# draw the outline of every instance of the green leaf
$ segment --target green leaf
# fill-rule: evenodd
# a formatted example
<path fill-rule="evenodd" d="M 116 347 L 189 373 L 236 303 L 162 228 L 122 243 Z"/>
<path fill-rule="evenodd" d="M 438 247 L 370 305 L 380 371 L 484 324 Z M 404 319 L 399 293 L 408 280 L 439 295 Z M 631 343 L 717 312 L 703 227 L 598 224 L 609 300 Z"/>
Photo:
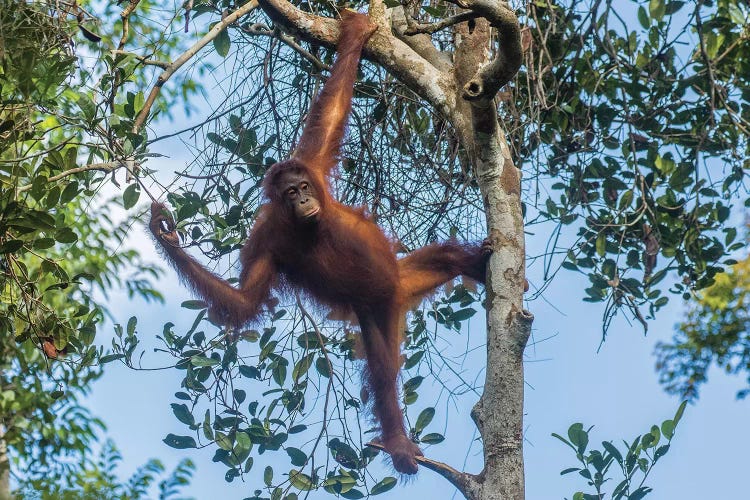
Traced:
<path fill-rule="evenodd" d="M 294 469 L 291 469 L 289 474 L 289 478 L 292 485 L 296 488 L 302 491 L 308 491 L 314 489 L 314 484 L 311 478 L 307 475 Z"/>
<path fill-rule="evenodd" d="M 644 29 L 648 29 L 650 25 L 650 23 L 647 12 L 643 6 L 639 6 L 637 14 L 638 20 L 641 25 Z"/>
<path fill-rule="evenodd" d="M 683 401 L 678 408 L 674 418 L 673 419 L 675 427 L 676 427 L 682 417 L 683 414 L 686 406 L 687 405 L 687 401 Z"/>
<path fill-rule="evenodd" d="M 238 447 L 245 450 L 250 450 L 253 445 L 252 441 L 250 437 L 246 432 L 241 431 L 236 433 L 236 442 Z"/>
<path fill-rule="evenodd" d="M 606 236 L 603 232 L 598 234 L 596 241 L 596 252 L 600 257 L 604 257 L 606 254 Z"/>
<path fill-rule="evenodd" d="M 331 378 L 331 367 L 329 363 L 325 358 L 321 356 L 317 359 L 315 363 L 316 369 L 319 374 L 327 378 Z"/>
<path fill-rule="evenodd" d="M 224 58 L 228 55 L 231 43 L 230 37 L 227 29 L 223 29 L 213 41 L 214 47 L 217 53 L 223 58 Z"/>
<path fill-rule="evenodd" d="M 33 244 L 34 249 L 38 250 L 42 250 L 53 247 L 56 241 L 52 238 L 40 238 L 35 240 Z"/>
<path fill-rule="evenodd" d="M 60 196 L 60 203 L 64 204 L 68 203 L 74 199 L 78 193 L 78 183 L 74 181 L 67 184 L 63 190 Z"/>
<path fill-rule="evenodd" d="M 187 425 L 191 426 L 195 423 L 194 418 L 192 414 L 189 410 L 185 404 L 172 403 L 171 405 L 173 412 L 178 420 L 183 423 Z"/>
<path fill-rule="evenodd" d="M 336 438 L 334 438 L 329 441 L 328 446 L 334 459 L 340 464 L 345 467 L 352 469 L 358 468 L 359 464 L 359 456 L 355 450 L 348 444 Z"/>
<path fill-rule="evenodd" d="M 623 459 L 622 455 L 618 449 L 610 442 L 604 441 L 602 444 L 603 448 L 613 456 L 618 463 L 622 464 Z"/>
<path fill-rule="evenodd" d="M 404 366 L 405 369 L 410 369 L 417 365 L 424 355 L 425 351 L 418 351 L 406 359 Z"/>
<path fill-rule="evenodd" d="M 377 495 L 388 491 L 392 489 L 397 484 L 397 480 L 393 477 L 388 476 L 390 477 L 386 477 L 375 485 L 373 487 L 371 490 L 371 495 Z"/>
<path fill-rule="evenodd" d="M 663 422 L 662 421 L 661 430 L 662 433 L 666 439 L 671 440 L 674 435 L 675 425 L 674 421 L 670 419 Z"/>
<path fill-rule="evenodd" d="M 299 381 L 301 377 L 305 375 L 312 364 L 313 363 L 314 355 L 313 353 L 308 353 L 296 363 L 292 373 L 292 377 L 295 383 Z"/>
<path fill-rule="evenodd" d="M 292 464 L 298 467 L 303 467 L 307 459 L 307 455 L 302 451 L 297 448 L 291 447 L 287 447 L 286 451 L 290 458 Z"/>
<path fill-rule="evenodd" d="M 435 407 L 428 407 L 422 411 L 419 415 L 415 424 L 415 430 L 417 434 L 418 434 L 428 426 L 432 420 L 435 414 Z"/>
<path fill-rule="evenodd" d="M 133 316 L 131 316 L 128 321 L 127 325 L 126 330 L 127 335 L 132 337 L 135 333 L 137 324 L 137 317 Z"/>
<path fill-rule="evenodd" d="M 55 232 L 54 237 L 55 240 L 61 243 L 70 244 L 75 243 L 78 239 L 78 235 L 69 228 L 64 228 Z"/>
<path fill-rule="evenodd" d="M 210 416 L 211 418 L 210 410 L 206 410 L 203 423 L 202 424 L 202 429 L 207 440 L 214 440 L 214 436 L 213 431 L 210 424 Z"/>
<path fill-rule="evenodd" d="M 438 433 L 430 433 L 420 438 L 420 442 L 426 444 L 438 444 L 444 441 L 444 436 Z"/>
<path fill-rule="evenodd" d="M 618 208 L 621 212 L 628 208 L 631 204 L 633 200 L 633 195 L 634 197 L 633 191 L 628 189 L 623 192 L 618 203 Z"/>
<path fill-rule="evenodd" d="M 272 371 L 272 378 L 279 386 L 283 386 L 286 379 L 287 370 L 286 365 L 281 363 L 277 363 L 274 367 Z"/>
<path fill-rule="evenodd" d="M 365 496 L 361 491 L 360 491 L 356 489 L 352 489 L 340 495 L 340 496 L 348 500 L 358 500 L 366 497 Z"/>
<path fill-rule="evenodd" d="M 327 337 L 314 331 L 310 331 L 302 334 L 297 337 L 297 344 L 301 347 L 305 349 L 320 349 L 321 345 L 320 341 L 322 340 L 324 343 L 328 341 Z"/>
<path fill-rule="evenodd" d="M 23 247 L 24 242 L 22 240 L 12 239 L 14 240 L 9 240 L 0 245 L 0 254 L 15 253 Z"/>
<path fill-rule="evenodd" d="M 195 441 L 193 437 L 187 436 L 180 436 L 169 433 L 163 441 L 164 443 L 173 448 L 180 449 L 196 448 L 197 446 Z"/>
<path fill-rule="evenodd" d="M 405 382 L 403 386 L 405 393 L 414 391 L 420 386 L 424 379 L 424 377 L 420 376 L 416 376 Z"/>
<path fill-rule="evenodd" d="M 140 187 L 138 183 L 133 183 L 128 186 L 125 190 L 123 194 L 123 205 L 125 209 L 129 209 L 133 207 L 137 202 L 139 198 L 140 194 Z"/>
<path fill-rule="evenodd" d="M 457 311 L 453 313 L 449 318 L 453 321 L 463 321 L 468 319 L 475 315 L 476 310 L 472 308 L 466 308 Z"/>
<path fill-rule="evenodd" d="M 194 356 L 190 358 L 190 360 L 192 365 L 198 367 L 208 367 L 218 365 L 220 362 L 220 360 L 206 357 L 204 356 Z"/>
<path fill-rule="evenodd" d="M 649 4 L 649 8 L 650 16 L 657 21 L 657 22 L 661 20 L 665 13 L 665 5 L 664 0 L 650 0 Z"/>
<path fill-rule="evenodd" d="M 632 492 L 628 498 L 628 500 L 639 500 L 643 498 L 649 493 L 652 491 L 652 488 L 644 486 L 643 486 Z"/>
<path fill-rule="evenodd" d="M 105 364 L 113 361 L 116 360 L 124 358 L 126 356 L 123 354 L 110 354 L 102 357 L 99 359 L 100 364 Z"/>
<path fill-rule="evenodd" d="M 207 308 L 207 302 L 200 300 L 188 300 L 181 303 L 181 307 L 192 310 L 198 310 Z"/>
<path fill-rule="evenodd" d="M 587 447 L 589 441 L 588 432 L 583 429 L 583 425 L 580 423 L 574 423 L 569 427 L 568 432 L 568 436 L 571 442 L 576 448 L 579 453 L 583 453 Z"/>

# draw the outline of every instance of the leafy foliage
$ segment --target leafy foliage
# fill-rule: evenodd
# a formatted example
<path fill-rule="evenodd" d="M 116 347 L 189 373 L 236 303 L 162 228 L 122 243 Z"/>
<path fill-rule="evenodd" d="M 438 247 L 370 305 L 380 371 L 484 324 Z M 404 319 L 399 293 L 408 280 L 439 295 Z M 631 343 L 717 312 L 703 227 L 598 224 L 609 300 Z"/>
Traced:
<path fill-rule="evenodd" d="M 372 483 L 372 473 L 366 475 L 364 468 L 378 455 L 378 449 L 364 445 L 377 429 L 353 429 L 350 422 L 367 421 L 368 415 L 362 415 L 368 396 L 350 394 L 349 383 L 359 378 L 356 335 L 348 330 L 340 337 L 336 328 L 319 326 L 307 312 L 300 318 L 293 318 L 286 308 L 278 308 L 262 331 L 220 332 L 208 337 L 204 308 L 199 311 L 190 329 L 177 335 L 174 323 L 167 323 L 158 338 L 166 351 L 177 358 L 176 368 L 186 373 L 171 408 L 175 418 L 186 427 L 185 432 L 169 433 L 163 443 L 178 450 L 212 445 L 216 448 L 213 460 L 228 467 L 224 478 L 229 482 L 250 472 L 261 455 L 272 452 L 289 459 L 290 467 L 281 473 L 269 465 L 263 471 L 266 492 L 273 498 L 294 498 L 302 492 L 320 489 L 347 498 L 360 498 L 385 492 L 395 486 L 396 480 L 389 476 Z M 423 317 L 417 315 L 411 323 L 406 340 L 407 368 L 414 368 L 433 342 Z M 133 316 L 126 326 L 117 325 L 113 356 L 132 366 L 139 361 L 137 321 Z M 424 445 L 438 444 L 445 439 L 440 433 L 427 431 L 435 414 L 435 407 L 426 407 L 419 411 L 410 430 L 411 437 Z M 457 329 L 467 313 L 454 314 L 449 304 L 467 300 L 471 293 L 462 287 L 457 287 L 445 301 L 445 307 L 437 308 L 442 320 Z M 416 406 L 424 376 L 416 375 L 405 379 L 402 390 L 404 403 L 408 408 Z M 182 305 L 187 309 L 199 308 L 200 302 L 190 301 Z M 297 447 L 298 442 L 315 443 L 304 450 Z M 315 464 L 331 463 L 323 474 Z M 263 490 L 257 490 L 255 498 L 262 496 Z"/>
<path fill-rule="evenodd" d="M 117 470 L 122 461 L 122 457 L 112 442 L 108 441 L 104 445 L 96 462 L 73 465 L 65 476 L 45 476 L 35 479 L 27 479 L 19 485 L 16 495 L 19 500 L 146 500 L 153 497 L 150 493 L 155 486 L 158 490 L 158 500 L 190 500 L 180 496 L 180 490 L 189 484 L 195 470 L 193 463 L 188 459 L 182 460 L 170 474 L 160 479 L 166 469 L 160 461 L 153 459 L 137 469 L 127 481 L 118 481 Z"/>
<path fill-rule="evenodd" d="M 0 392 L 1 438 L 8 447 L 13 467 L 24 472 L 24 478 L 30 481 L 66 477 L 77 464 L 84 462 L 102 423 L 79 405 L 79 398 L 102 373 L 98 364 L 104 353 L 95 343 L 96 333 L 108 311 L 102 298 L 115 288 L 124 287 L 129 295 L 151 300 L 163 299 L 151 283 L 160 270 L 142 262 L 136 250 L 119 247 L 132 228 L 133 221 L 117 222 L 110 215 L 120 207 L 116 201 L 96 196 L 108 179 L 107 174 L 125 168 L 121 158 L 138 142 L 114 113 L 125 108 L 129 99 L 119 96 L 107 69 L 84 67 L 73 48 L 83 46 L 97 54 L 97 44 L 86 40 L 98 38 L 84 24 L 91 26 L 94 18 L 73 3 L 0 0 L 0 213 Z M 127 79 L 123 66 L 112 71 Z"/>
<path fill-rule="evenodd" d="M 611 499 L 616 500 L 640 500 L 653 490 L 644 484 L 656 463 L 669 451 L 671 441 L 674 436 L 676 427 L 682 416 L 687 402 L 683 402 L 679 407 L 673 419 L 666 420 L 659 426 L 653 425 L 649 432 L 637 437 L 631 442 L 623 441 L 624 448 L 619 448 L 609 441 L 602 442 L 602 450 L 589 449 L 590 428 L 585 430 L 582 423 L 576 423 L 570 426 L 567 439 L 558 434 L 551 434 L 572 449 L 579 463 L 577 466 L 564 469 L 560 474 L 564 475 L 576 472 L 587 481 L 588 486 L 593 488 L 594 493 L 577 492 L 572 496 L 572 500 L 600 500 L 604 498 L 604 487 L 607 482 L 614 479 L 614 473 L 620 474 L 623 478 L 611 492 Z M 667 443 L 659 445 L 664 439 Z"/>
<path fill-rule="evenodd" d="M 577 238 L 571 248 L 558 244 L 561 237 L 554 235 L 553 250 L 565 256 L 562 267 L 585 274 L 590 282 L 584 301 L 606 302 L 605 321 L 623 307 L 646 325 L 639 306 L 646 305 L 649 316 L 669 301 L 661 288 L 668 273 L 676 272 L 680 280 L 669 291 L 689 296 L 690 291 L 708 287 L 725 265 L 733 262 L 726 256 L 742 246 L 733 228 L 725 227 L 734 195 L 743 188 L 744 171 L 750 168 L 750 112 L 748 88 L 750 77 L 750 42 L 747 5 L 727 0 L 694 3 L 675 0 L 627 1 L 637 13 L 637 24 L 622 15 L 623 3 L 542 1 L 529 3 L 526 63 L 506 104 L 506 117 L 520 165 L 537 166 L 538 175 L 551 177 L 548 198 L 540 200 L 538 220 L 552 220 L 559 226 L 577 227 Z M 554 259 L 548 259 L 545 274 L 554 275 Z M 538 181 L 545 190 L 549 183 Z"/>
<path fill-rule="evenodd" d="M 746 258 L 733 266 L 725 273 L 718 275 L 714 284 L 702 291 L 693 304 L 684 321 L 679 324 L 671 342 L 659 343 L 655 349 L 658 357 L 657 368 L 662 382 L 668 392 L 692 399 L 698 399 L 700 386 L 707 381 L 708 370 L 714 364 L 730 373 L 745 373 L 750 385 L 750 316 L 748 312 L 750 305 L 750 259 Z M 750 393 L 750 387 L 738 391 L 737 397 L 744 398 Z"/>
<path fill-rule="evenodd" d="M 611 2 L 572 2 L 537 0 L 524 13 L 527 66 L 503 96 L 502 110 L 517 163 L 528 172 L 526 214 L 530 225 L 553 221 L 552 257 L 546 260 L 545 279 L 559 266 L 587 275 L 586 301 L 606 303 L 604 326 L 623 307 L 644 322 L 641 306 L 651 315 L 668 302 L 667 290 L 684 295 L 712 284 L 740 243 L 726 222 L 748 166 L 748 35 L 746 6 L 726 0 L 693 4 L 672 0 L 632 2 L 638 19 L 622 19 Z M 194 1 L 190 23 L 183 9 L 140 0 L 122 25 L 118 3 L 80 2 L 102 16 L 99 44 L 80 37 L 80 22 L 93 29 L 98 21 L 84 12 L 83 22 L 52 2 L 1 2 L 0 133 L 0 383 L 0 403 L 16 467 L 30 467 L 29 478 L 40 481 L 60 454 L 83 457 L 99 423 L 76 405 L 76 395 L 101 373 L 95 365 L 120 359 L 133 368 L 140 353 L 136 317 L 117 327 L 112 354 L 93 345 L 106 308 L 91 296 L 118 286 L 152 301 L 162 297 L 151 284 L 158 272 L 118 245 L 133 225 L 115 223 L 107 213 L 117 204 L 92 198 L 112 175 L 123 172 L 133 182 L 122 190 L 122 208 L 133 210 L 144 193 L 150 147 L 160 138 L 137 123 L 147 103 L 147 89 L 166 65 L 239 3 Z M 183 304 L 198 315 L 184 332 L 167 322 L 159 341 L 185 377 L 171 407 L 179 429 L 165 437 L 166 444 L 182 450 L 207 445 L 215 449 L 214 461 L 227 465 L 227 482 L 250 471 L 261 454 L 274 452 L 290 460 L 283 472 L 264 467 L 255 497 L 292 498 L 316 488 L 351 499 L 392 489 L 395 478 L 372 479 L 364 471 L 377 452 L 365 445 L 372 430 L 353 427 L 369 396 L 349 392 L 358 381 L 355 334 L 322 322 L 296 297 L 283 297 L 258 329 L 226 333 L 209 324 L 199 301 Z M 201 172 L 187 171 L 164 186 L 186 242 L 223 267 L 245 239 L 261 200 L 259 185 L 266 168 L 291 150 L 310 98 L 322 81 L 333 52 L 319 47 L 293 47 L 257 9 L 214 39 L 215 57 L 230 68 L 210 118 L 188 131 Z M 481 202 L 464 147 L 442 117 L 425 108 L 418 98 L 378 69 L 365 64 L 356 92 L 354 122 L 336 190 L 342 202 L 365 206 L 407 251 L 431 240 L 455 236 L 476 240 L 482 231 Z M 403 398 L 412 437 L 425 445 L 441 443 L 443 435 L 428 430 L 436 414 L 434 407 L 419 407 L 419 390 L 439 372 L 438 332 L 457 331 L 476 313 L 481 296 L 460 285 L 426 311 L 415 312 L 406 335 Z M 595 487 L 601 463 L 619 464 L 625 475 L 648 471 L 656 460 L 655 433 L 622 452 L 578 450 L 589 432 L 575 425 L 569 440 Z M 164 86 L 144 123 L 158 116 L 169 117 L 179 102 L 189 114 L 200 77 L 211 65 L 205 58 Z M 416 14 L 422 22 L 452 15 L 454 7 L 432 3 Z M 94 65 L 82 64 L 73 50 L 72 39 L 91 53 Z M 449 50 L 453 41 L 448 31 L 433 35 L 438 47 Z M 316 2 L 314 11 L 334 16 L 336 5 Z M 565 225 L 579 232 L 574 242 L 561 235 Z M 626 483 L 631 499 L 641 487 Z M 458 375 L 462 392 L 474 389 Z M 671 286 L 670 273 L 682 280 Z"/>
<path fill-rule="evenodd" d="M 639 17 L 624 21 L 610 2 L 557 2 L 544 0 L 530 3 L 526 16 L 527 65 L 504 97 L 502 110 L 517 164 L 531 172 L 526 210 L 530 225 L 553 222 L 552 258 L 547 258 L 546 279 L 558 266 L 585 274 L 591 282 L 585 300 L 605 303 L 605 330 L 614 314 L 624 307 L 642 322 L 668 302 L 667 290 L 682 295 L 710 284 L 739 244 L 730 228 L 723 228 L 741 184 L 747 148 L 747 44 L 742 8 L 726 2 L 699 5 L 689 17 L 687 4 L 675 1 L 632 2 Z M 366 394 L 352 395 L 347 388 L 355 382 L 356 337 L 345 328 L 334 328 L 305 310 L 304 299 L 285 295 L 257 329 L 225 333 L 208 324 L 200 302 L 185 303 L 186 309 L 199 311 L 191 327 L 181 332 L 167 322 L 159 339 L 185 377 L 171 407 L 178 425 L 188 428 L 165 436 L 165 443 L 182 450 L 209 444 L 216 450 L 214 460 L 226 464 L 228 482 L 254 469 L 261 454 L 273 452 L 289 458 L 289 468 L 257 471 L 264 485 L 254 496 L 288 497 L 320 487 L 348 498 L 380 491 L 363 472 L 374 452 L 365 446 L 370 429 L 349 428 L 366 404 Z M 239 76 L 218 89 L 212 117 L 190 133 L 200 175 L 191 165 L 165 187 L 186 245 L 201 251 L 222 273 L 244 241 L 262 200 L 259 185 L 267 167 L 291 151 L 310 97 L 322 83 L 321 67 L 331 63 L 331 50 L 305 46 L 306 55 L 288 46 L 259 11 L 252 13 L 214 39 L 216 55 Z M 335 188 L 342 202 L 369 207 L 375 217 L 408 250 L 435 239 L 457 235 L 468 240 L 481 232 L 481 203 L 466 152 L 443 118 L 429 111 L 412 93 L 366 63 L 357 87 L 350 141 Z M 422 384 L 433 381 L 424 367 L 440 358 L 434 343 L 438 326 L 454 331 L 475 314 L 480 296 L 460 286 L 429 310 L 416 312 L 407 332 L 405 362 L 403 397 L 413 436 L 422 443 L 440 443 L 444 436 L 427 430 L 435 409 L 422 408 L 412 417 Z M 139 343 L 135 320 L 119 328 L 114 356 L 133 366 Z M 229 3 L 195 2 L 195 12 L 205 20 L 233 11 Z M 427 7 L 416 16 L 428 21 L 451 13 L 452 6 Z M 442 49 L 453 43 L 444 32 L 433 37 Z M 573 241 L 560 235 L 565 225 L 579 232 Z M 332 13 L 330 4 L 315 4 L 316 12 Z M 327 464 L 323 473 L 312 464 Z M 258 50 L 239 53 L 245 45 Z"/>

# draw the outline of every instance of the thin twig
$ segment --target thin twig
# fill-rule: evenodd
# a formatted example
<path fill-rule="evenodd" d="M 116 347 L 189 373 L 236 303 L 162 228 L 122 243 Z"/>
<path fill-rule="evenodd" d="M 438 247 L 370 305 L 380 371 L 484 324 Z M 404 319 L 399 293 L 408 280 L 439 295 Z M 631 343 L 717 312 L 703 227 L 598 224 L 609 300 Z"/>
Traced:
<path fill-rule="evenodd" d="M 53 182 L 74 174 L 86 171 L 93 171 L 93 170 L 105 172 L 112 172 L 119 168 L 124 166 L 124 162 L 114 161 L 116 162 L 96 163 L 70 169 L 53 176 L 48 179 L 48 182 Z M 33 184 L 29 184 L 18 188 L 17 192 L 21 193 L 32 189 Z"/>
<path fill-rule="evenodd" d="M 249 26 L 241 27 L 242 31 L 251 35 L 272 37 L 281 41 L 297 52 L 312 63 L 319 71 L 330 70 L 330 66 L 322 62 L 310 52 L 297 43 L 294 38 L 282 32 L 278 29 L 272 30 L 263 24 L 261 23 L 256 23 Z"/>
<path fill-rule="evenodd" d="M 120 16 L 122 20 L 123 25 L 121 38 L 118 45 L 118 50 L 123 50 L 129 36 L 129 18 L 141 0 L 130 0 L 128 6 L 121 12 Z"/>
<path fill-rule="evenodd" d="M 161 88 L 172 75 L 182 66 L 194 56 L 205 46 L 216 38 L 223 30 L 243 16 L 247 14 L 259 6 L 257 0 L 252 0 L 225 17 L 219 22 L 205 35 L 197 42 L 177 58 L 174 62 L 170 63 L 160 76 L 151 91 L 136 119 L 133 126 L 133 132 L 138 133 L 143 126 L 156 99 L 159 93 Z"/>
<path fill-rule="evenodd" d="M 113 54 L 118 55 L 130 56 L 135 58 L 145 65 L 156 66 L 166 70 L 169 66 L 169 62 L 151 59 L 128 51 L 116 49 L 112 51 Z"/>
<path fill-rule="evenodd" d="M 411 24 L 403 33 L 410 36 L 418 34 L 431 34 L 453 25 L 480 17 L 479 13 L 472 11 L 467 11 L 441 20 L 437 22 L 425 24 Z"/>

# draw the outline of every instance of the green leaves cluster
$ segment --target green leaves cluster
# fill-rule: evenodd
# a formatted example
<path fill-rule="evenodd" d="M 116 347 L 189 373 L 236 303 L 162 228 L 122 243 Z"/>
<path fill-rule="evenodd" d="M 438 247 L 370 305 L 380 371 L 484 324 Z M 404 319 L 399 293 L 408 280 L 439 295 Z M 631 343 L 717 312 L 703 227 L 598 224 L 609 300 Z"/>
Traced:
<path fill-rule="evenodd" d="M 194 464 L 188 459 L 183 459 L 170 473 L 165 475 L 165 466 L 158 460 L 152 459 L 135 471 L 125 482 L 118 479 L 118 468 L 122 462 L 122 457 L 112 441 L 106 441 L 96 460 L 74 465 L 64 476 L 43 476 L 36 479 L 27 479 L 20 483 L 14 498 L 21 500 L 145 500 L 152 498 L 163 500 L 188 500 L 180 494 L 182 489 L 190 483 L 195 470 Z M 157 498 L 152 495 L 153 489 L 158 491 Z"/>
<path fill-rule="evenodd" d="M 80 22 L 68 6 L 53 1 L 31 2 L 0 0 L 0 213 L 0 412 L 3 422 L 3 440 L 8 447 L 13 473 L 25 481 L 52 480 L 70 476 L 73 464 L 86 462 L 102 423 L 80 406 L 77 399 L 101 374 L 98 362 L 107 360 L 102 348 L 95 346 L 96 333 L 106 313 L 107 294 L 116 288 L 124 288 L 129 295 L 151 300 L 161 300 L 151 281 L 159 275 L 158 269 L 143 263 L 137 252 L 120 245 L 131 230 L 133 221 L 115 222 L 110 214 L 120 207 L 116 202 L 97 196 L 108 174 L 122 167 L 121 159 L 143 142 L 131 132 L 133 116 L 126 115 L 132 100 L 134 113 L 138 100 L 117 94 L 130 75 L 124 65 L 107 66 L 113 57 L 100 55 L 100 46 L 92 45 L 80 36 L 79 23 L 93 21 L 85 15 Z M 74 49 L 82 46 L 99 57 L 96 64 L 81 64 Z"/>
<path fill-rule="evenodd" d="M 189 431 L 170 433 L 163 442 L 176 450 L 210 446 L 215 448 L 213 460 L 228 467 L 224 478 L 230 482 L 242 475 L 259 473 L 253 468 L 261 455 L 274 452 L 289 459 L 290 469 L 279 471 L 270 466 L 263 469 L 265 491 L 272 498 L 294 498 L 301 492 L 320 489 L 348 498 L 361 498 L 387 491 L 395 485 L 395 478 L 385 477 L 373 484 L 363 470 L 379 453 L 376 448 L 366 446 L 349 430 L 346 417 L 334 418 L 316 404 L 309 408 L 310 390 L 322 390 L 312 401 L 325 397 L 346 414 L 351 412 L 354 418 L 369 418 L 359 415 L 365 403 L 352 395 L 344 381 L 359 373 L 360 367 L 355 365 L 357 340 L 350 332 L 342 337 L 326 335 L 315 327 L 300 334 L 294 329 L 308 322 L 309 318 L 293 318 L 287 309 L 278 308 L 270 318 L 270 325 L 260 330 L 233 332 L 222 331 L 209 337 L 205 328 L 213 328 L 206 320 L 205 304 L 199 301 L 188 301 L 182 306 L 198 311 L 191 328 L 178 336 L 172 323 L 166 323 L 159 338 L 165 350 L 177 358 L 176 368 L 183 371 L 182 390 L 175 394 L 176 401 L 171 406 L 174 417 Z M 113 353 L 107 359 L 121 359 L 128 365 L 139 359 L 136 318 L 131 318 L 126 326 L 117 326 Z M 440 434 L 426 431 L 435 416 L 435 408 L 421 409 L 411 429 L 412 437 L 425 445 L 441 443 L 445 438 Z M 414 405 L 424 377 L 417 375 L 405 381 L 403 391 L 405 404 Z M 303 449 L 296 447 L 298 442 L 321 442 L 327 445 Z M 416 347 L 420 336 L 428 336 L 422 327 L 410 335 Z M 320 466 L 327 462 L 333 463 L 333 467 Z"/>
<path fill-rule="evenodd" d="M 750 302 L 750 259 L 746 258 L 717 276 L 714 284 L 703 290 L 694 298 L 686 317 L 677 327 L 676 332 L 671 341 L 659 343 L 656 348 L 657 360 L 656 366 L 661 382 L 668 392 L 690 399 L 698 399 L 700 387 L 707 381 L 709 369 L 714 364 L 728 373 L 743 373 L 748 381 L 748 386 L 737 393 L 737 398 L 743 398 L 750 394 Z"/>
<path fill-rule="evenodd" d="M 565 469 L 560 474 L 564 475 L 576 472 L 585 479 L 589 487 L 593 488 L 593 493 L 576 492 L 572 497 L 573 500 L 598 500 L 605 497 L 605 483 L 623 478 L 615 485 L 610 494 L 613 500 L 640 500 L 653 490 L 644 484 L 648 476 L 660 458 L 668 452 L 675 433 L 675 429 L 683 414 L 687 402 L 683 402 L 679 407 L 673 419 L 666 420 L 659 426 L 653 425 L 649 432 L 637 437 L 631 442 L 623 441 L 621 449 L 609 441 L 602 442 L 602 450 L 589 449 L 591 427 L 585 430 L 582 423 L 575 423 L 569 427 L 566 438 L 554 433 L 552 435 L 567 445 L 574 452 L 579 465 Z"/>
<path fill-rule="evenodd" d="M 530 3 L 528 64 L 516 80 L 514 111 L 506 119 L 517 124 L 519 132 L 511 136 L 520 165 L 532 166 L 542 159 L 539 172 L 550 177 L 552 192 L 540 209 L 540 218 L 578 228 L 578 239 L 561 266 L 589 276 L 586 301 L 608 301 L 608 315 L 623 307 L 634 310 L 645 304 L 650 315 L 667 303 L 662 280 L 672 271 L 682 280 L 669 290 L 684 295 L 710 285 L 724 266 L 733 262 L 726 256 L 741 246 L 732 230 L 724 228 L 750 162 L 750 92 L 750 38 L 747 31 L 748 6 L 730 1 L 693 3 L 676 0 L 633 1 L 638 25 L 618 15 L 624 5 L 602 2 L 539 1 Z"/>

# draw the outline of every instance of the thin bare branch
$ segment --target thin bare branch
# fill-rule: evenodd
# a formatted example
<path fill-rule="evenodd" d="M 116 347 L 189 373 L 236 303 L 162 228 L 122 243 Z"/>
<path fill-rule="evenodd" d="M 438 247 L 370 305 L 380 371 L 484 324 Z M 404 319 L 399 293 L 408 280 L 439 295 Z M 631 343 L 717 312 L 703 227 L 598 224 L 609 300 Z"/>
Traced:
<path fill-rule="evenodd" d="M 297 52 L 315 66 L 318 71 L 330 70 L 330 66 L 324 63 L 310 52 L 300 45 L 290 36 L 277 29 L 273 30 L 261 23 L 256 23 L 249 26 L 241 27 L 242 31 L 251 35 L 272 37 L 279 40 Z"/>
<path fill-rule="evenodd" d="M 123 55 L 133 57 L 140 61 L 144 65 L 156 66 L 166 70 L 169 66 L 169 62 L 151 59 L 128 51 L 122 50 L 113 50 L 112 53 L 116 55 Z"/>
<path fill-rule="evenodd" d="M 439 111 L 447 115 L 451 111 L 455 96 L 450 76 L 434 66 L 402 40 L 392 34 L 390 26 L 382 26 L 379 21 L 380 17 L 373 17 L 380 27 L 368 41 L 363 51 L 365 57 L 375 61 Z M 272 19 L 286 30 L 306 40 L 333 48 L 338 40 L 339 30 L 339 21 L 333 19 L 310 14 L 299 9 L 286 0 L 258 0 L 259 5 Z"/>
<path fill-rule="evenodd" d="M 112 172 L 121 167 L 125 166 L 124 162 L 115 161 L 117 162 L 96 163 L 70 169 L 62 172 L 49 178 L 47 182 L 53 182 L 74 174 L 87 171 L 92 171 Z M 32 189 L 33 184 L 19 187 L 17 190 L 18 194 Z"/>
<path fill-rule="evenodd" d="M 118 50 L 123 50 L 129 36 L 129 20 L 130 16 L 134 11 L 137 6 L 140 2 L 140 0 L 130 0 L 127 6 L 123 10 L 120 15 L 123 25 L 121 38 L 118 44 Z"/>
<path fill-rule="evenodd" d="M 431 470 L 442 476 L 462 492 L 468 491 L 470 485 L 476 482 L 476 476 L 459 471 L 448 465 L 442 462 L 427 458 L 423 456 L 414 457 L 418 463 L 426 468 Z M 376 442 L 370 442 L 365 445 L 387 453 L 383 445 Z"/>
<path fill-rule="evenodd" d="M 205 35 L 197 42 L 182 54 L 173 62 L 169 64 L 162 74 L 158 77 L 157 81 L 146 100 L 143 108 L 139 113 L 133 125 L 133 131 L 137 133 L 142 128 L 157 97 L 161 88 L 172 75 L 204 47 L 215 39 L 223 30 L 243 16 L 247 14 L 259 6 L 257 0 L 252 0 L 225 17 L 219 22 Z"/>
<path fill-rule="evenodd" d="M 480 17 L 479 13 L 471 11 L 468 11 L 446 18 L 434 23 L 422 24 L 412 24 L 403 32 L 407 35 L 425 34 L 431 34 L 453 25 Z"/>

